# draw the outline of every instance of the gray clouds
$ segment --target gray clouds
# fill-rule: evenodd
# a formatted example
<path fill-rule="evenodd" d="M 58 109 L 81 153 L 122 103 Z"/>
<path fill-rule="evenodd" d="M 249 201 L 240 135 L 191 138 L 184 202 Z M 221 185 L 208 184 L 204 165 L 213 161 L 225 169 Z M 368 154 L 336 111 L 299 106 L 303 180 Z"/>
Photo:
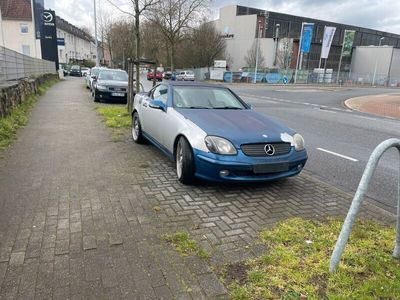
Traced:
<path fill-rule="evenodd" d="M 214 7 L 218 8 L 226 5 L 235 4 L 263 9 L 307 17 L 370 28 L 395 33 L 400 34 L 400 1 L 396 0 L 360 0 L 356 1 L 348 0 L 289 0 L 285 1 L 277 0 L 213 0 L 212 3 Z"/>
<path fill-rule="evenodd" d="M 236 4 L 246 6 L 313 18 L 376 29 L 400 34 L 400 1 L 396 0 L 360 0 L 356 1 L 352 0 L 288 0 L 284 1 L 280 0 L 211 0 L 211 8 L 215 11 L 214 15 L 218 15 L 218 9 L 226 5 Z M 93 0 L 45 0 L 45 7 L 54 9 L 58 15 L 77 26 L 86 26 L 93 29 Z M 105 0 L 97 0 L 98 5 L 102 11 L 106 12 L 115 18 L 127 17 L 120 12 Z M 125 10 L 131 9 L 129 0 L 111 0 Z"/>

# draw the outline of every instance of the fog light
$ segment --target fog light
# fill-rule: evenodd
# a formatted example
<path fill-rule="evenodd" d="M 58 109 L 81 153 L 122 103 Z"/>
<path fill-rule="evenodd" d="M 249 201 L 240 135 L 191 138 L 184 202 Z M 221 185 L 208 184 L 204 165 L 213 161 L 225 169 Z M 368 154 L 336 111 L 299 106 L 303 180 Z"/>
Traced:
<path fill-rule="evenodd" d="M 229 175 L 229 171 L 227 170 L 221 170 L 219 173 L 221 177 L 225 177 Z"/>
<path fill-rule="evenodd" d="M 298 170 L 300 170 L 304 167 L 302 166 L 304 165 L 300 164 L 297 166 Z"/>

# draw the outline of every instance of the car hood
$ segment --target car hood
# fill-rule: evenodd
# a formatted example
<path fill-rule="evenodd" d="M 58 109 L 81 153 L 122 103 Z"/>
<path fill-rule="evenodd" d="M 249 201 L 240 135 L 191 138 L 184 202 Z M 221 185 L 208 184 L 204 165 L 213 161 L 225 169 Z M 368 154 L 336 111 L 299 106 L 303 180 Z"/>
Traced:
<path fill-rule="evenodd" d="M 107 80 L 98 80 L 97 83 L 99 85 L 113 86 L 120 87 L 126 87 L 128 86 L 128 82 L 127 81 L 123 81 Z"/>
<path fill-rule="evenodd" d="M 266 116 L 249 109 L 243 110 L 223 110 L 201 109 L 175 109 L 182 115 L 194 123 L 207 133 L 207 135 L 213 135 L 223 137 L 228 139 L 238 147 L 242 144 L 249 143 L 272 142 L 283 142 L 282 137 L 287 138 L 287 134 L 292 135 L 296 132 L 295 131 Z"/>

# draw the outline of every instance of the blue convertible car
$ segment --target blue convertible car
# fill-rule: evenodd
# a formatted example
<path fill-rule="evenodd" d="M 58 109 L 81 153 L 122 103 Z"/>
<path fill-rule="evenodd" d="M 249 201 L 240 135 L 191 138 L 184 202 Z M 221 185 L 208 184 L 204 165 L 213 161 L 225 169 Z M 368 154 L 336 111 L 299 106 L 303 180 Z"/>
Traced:
<path fill-rule="evenodd" d="M 178 179 L 185 184 L 191 183 L 195 177 L 216 181 L 263 181 L 274 180 L 299 174 L 307 161 L 307 154 L 302 136 L 291 129 L 272 120 L 266 116 L 256 112 L 238 96 L 228 88 L 210 84 L 179 82 L 167 82 L 155 86 L 150 92 L 137 94 L 134 100 L 134 108 L 132 112 L 132 137 L 135 142 L 140 143 L 147 139 L 167 154 L 170 158 L 176 162 L 176 171 Z"/>

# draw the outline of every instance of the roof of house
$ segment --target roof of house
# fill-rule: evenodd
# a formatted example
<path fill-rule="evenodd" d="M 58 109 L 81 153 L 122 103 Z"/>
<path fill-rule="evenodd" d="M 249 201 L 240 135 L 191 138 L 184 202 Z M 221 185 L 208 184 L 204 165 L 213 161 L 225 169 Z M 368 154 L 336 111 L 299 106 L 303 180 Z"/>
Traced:
<path fill-rule="evenodd" d="M 2 18 L 5 19 L 31 20 L 32 20 L 32 16 L 31 3 L 29 0 L 0 0 L 0 5 Z"/>
<path fill-rule="evenodd" d="M 85 39 L 85 40 L 94 42 L 94 40 L 92 36 L 87 33 L 83 30 L 70 23 L 64 19 L 58 16 L 56 16 L 56 24 L 57 28 L 79 37 L 80 38 Z"/>

